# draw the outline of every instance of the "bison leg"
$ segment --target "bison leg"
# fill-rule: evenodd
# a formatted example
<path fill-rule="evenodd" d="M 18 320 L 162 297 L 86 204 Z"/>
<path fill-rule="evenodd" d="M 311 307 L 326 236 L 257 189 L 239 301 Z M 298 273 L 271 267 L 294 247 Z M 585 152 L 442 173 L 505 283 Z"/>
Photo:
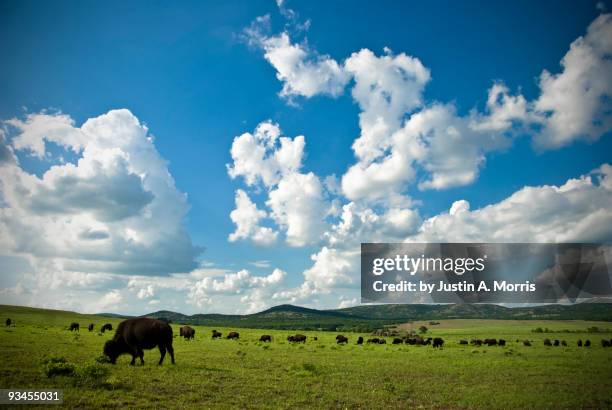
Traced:
<path fill-rule="evenodd" d="M 136 355 L 134 354 L 132 354 L 132 359 L 130 363 L 130 365 L 134 366 L 135 365 Z"/>
<path fill-rule="evenodd" d="M 144 353 L 142 349 L 138 349 L 138 355 L 140 359 L 141 365 L 144 365 Z"/>
<path fill-rule="evenodd" d="M 171 359 L 171 363 L 175 365 L 174 352 L 172 345 L 171 344 L 167 346 L 167 349 L 170 355 Z"/>
<path fill-rule="evenodd" d="M 166 348 L 161 344 L 159 345 L 159 349 L 161 356 L 158 365 L 162 365 L 163 361 L 165 357 L 166 352 Z"/>

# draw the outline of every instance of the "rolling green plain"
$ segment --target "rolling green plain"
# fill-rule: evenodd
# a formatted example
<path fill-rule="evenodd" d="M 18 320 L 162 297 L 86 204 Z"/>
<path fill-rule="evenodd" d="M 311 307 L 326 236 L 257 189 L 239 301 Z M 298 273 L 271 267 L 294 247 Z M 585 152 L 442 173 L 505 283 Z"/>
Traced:
<path fill-rule="evenodd" d="M 349 337 L 349 344 L 341 346 L 335 344 L 336 332 L 312 331 L 297 332 L 272 330 L 214 327 L 225 335 L 232 330 L 240 332 L 240 340 L 211 340 L 212 327 L 196 326 L 195 340 L 187 341 L 178 337 L 179 324 L 173 323 L 176 364 L 171 365 L 168 355 L 162 366 L 158 366 L 159 353 L 157 349 L 145 351 L 145 365 L 129 366 L 130 356 L 122 356 L 114 367 L 100 360 L 103 344 L 114 332 L 98 333 L 103 323 L 112 323 L 115 328 L 120 319 L 65 312 L 0 305 L 2 324 L 8 316 L 15 322 L 14 326 L 0 328 L 0 388 L 39 389 L 64 389 L 64 406 L 75 408 L 117 407 L 180 408 L 476 408 L 612 408 L 612 348 L 602 348 L 601 339 L 612 339 L 612 323 L 583 321 L 441 320 L 436 326 L 423 321 L 398 326 L 401 331 L 416 329 L 424 323 L 430 329 L 426 336 L 444 338 L 443 349 L 434 349 L 430 346 L 392 345 L 390 336 L 386 345 L 356 345 L 357 336 L 373 337 L 364 333 L 342 333 Z M 458 340 L 473 338 L 505 338 L 507 346 L 478 347 L 459 345 Z M 75 372 L 69 375 L 47 375 L 49 359 L 66 362 Z M 285 338 L 294 332 L 308 335 L 308 343 L 292 345 Z M 543 345 L 544 338 L 566 340 L 569 347 L 547 347 Z M 589 340 L 594 344 L 588 348 L 577 348 L 577 339 Z M 68 325 L 74 321 L 80 324 L 81 332 L 69 332 Z M 272 343 L 259 343 L 261 334 L 272 334 Z M 536 327 L 548 328 L 550 333 L 533 333 Z M 533 347 L 522 346 L 525 339 L 532 340 Z M 95 331 L 87 331 L 88 323 L 94 323 Z M 588 333 L 586 329 L 596 327 L 601 331 Z"/>

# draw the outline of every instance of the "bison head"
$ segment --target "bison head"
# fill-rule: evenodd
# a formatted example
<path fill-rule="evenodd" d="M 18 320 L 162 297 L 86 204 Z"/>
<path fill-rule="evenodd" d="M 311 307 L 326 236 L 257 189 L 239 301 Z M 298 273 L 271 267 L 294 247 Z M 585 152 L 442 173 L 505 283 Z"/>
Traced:
<path fill-rule="evenodd" d="M 109 358 L 111 364 L 115 364 L 117 359 L 120 354 L 118 343 L 113 340 L 110 340 L 105 343 L 103 351 L 103 354 Z"/>

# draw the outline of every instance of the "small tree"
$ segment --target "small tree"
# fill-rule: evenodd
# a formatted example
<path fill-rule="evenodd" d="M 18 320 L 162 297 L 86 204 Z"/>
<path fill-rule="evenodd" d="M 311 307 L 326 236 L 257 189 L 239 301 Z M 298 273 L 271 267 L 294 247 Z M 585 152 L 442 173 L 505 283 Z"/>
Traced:
<path fill-rule="evenodd" d="M 427 332 L 428 330 L 428 329 L 425 325 L 419 327 L 419 332 L 423 334 Z"/>

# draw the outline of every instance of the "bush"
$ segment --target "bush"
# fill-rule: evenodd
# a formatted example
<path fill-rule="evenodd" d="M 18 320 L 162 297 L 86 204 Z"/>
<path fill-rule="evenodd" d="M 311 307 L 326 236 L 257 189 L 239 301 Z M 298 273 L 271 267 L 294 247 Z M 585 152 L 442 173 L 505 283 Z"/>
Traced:
<path fill-rule="evenodd" d="M 65 358 L 61 357 L 53 357 L 47 359 L 43 361 L 43 370 L 44 374 L 48 377 L 61 376 L 73 376 L 75 373 L 75 366 L 72 364 L 67 362 Z"/>
<path fill-rule="evenodd" d="M 93 363 L 88 363 L 82 366 L 77 369 L 77 374 L 80 379 L 84 381 L 89 382 L 96 384 L 100 384 L 108 377 L 110 373 L 110 369 L 96 362 L 91 362 Z"/>

